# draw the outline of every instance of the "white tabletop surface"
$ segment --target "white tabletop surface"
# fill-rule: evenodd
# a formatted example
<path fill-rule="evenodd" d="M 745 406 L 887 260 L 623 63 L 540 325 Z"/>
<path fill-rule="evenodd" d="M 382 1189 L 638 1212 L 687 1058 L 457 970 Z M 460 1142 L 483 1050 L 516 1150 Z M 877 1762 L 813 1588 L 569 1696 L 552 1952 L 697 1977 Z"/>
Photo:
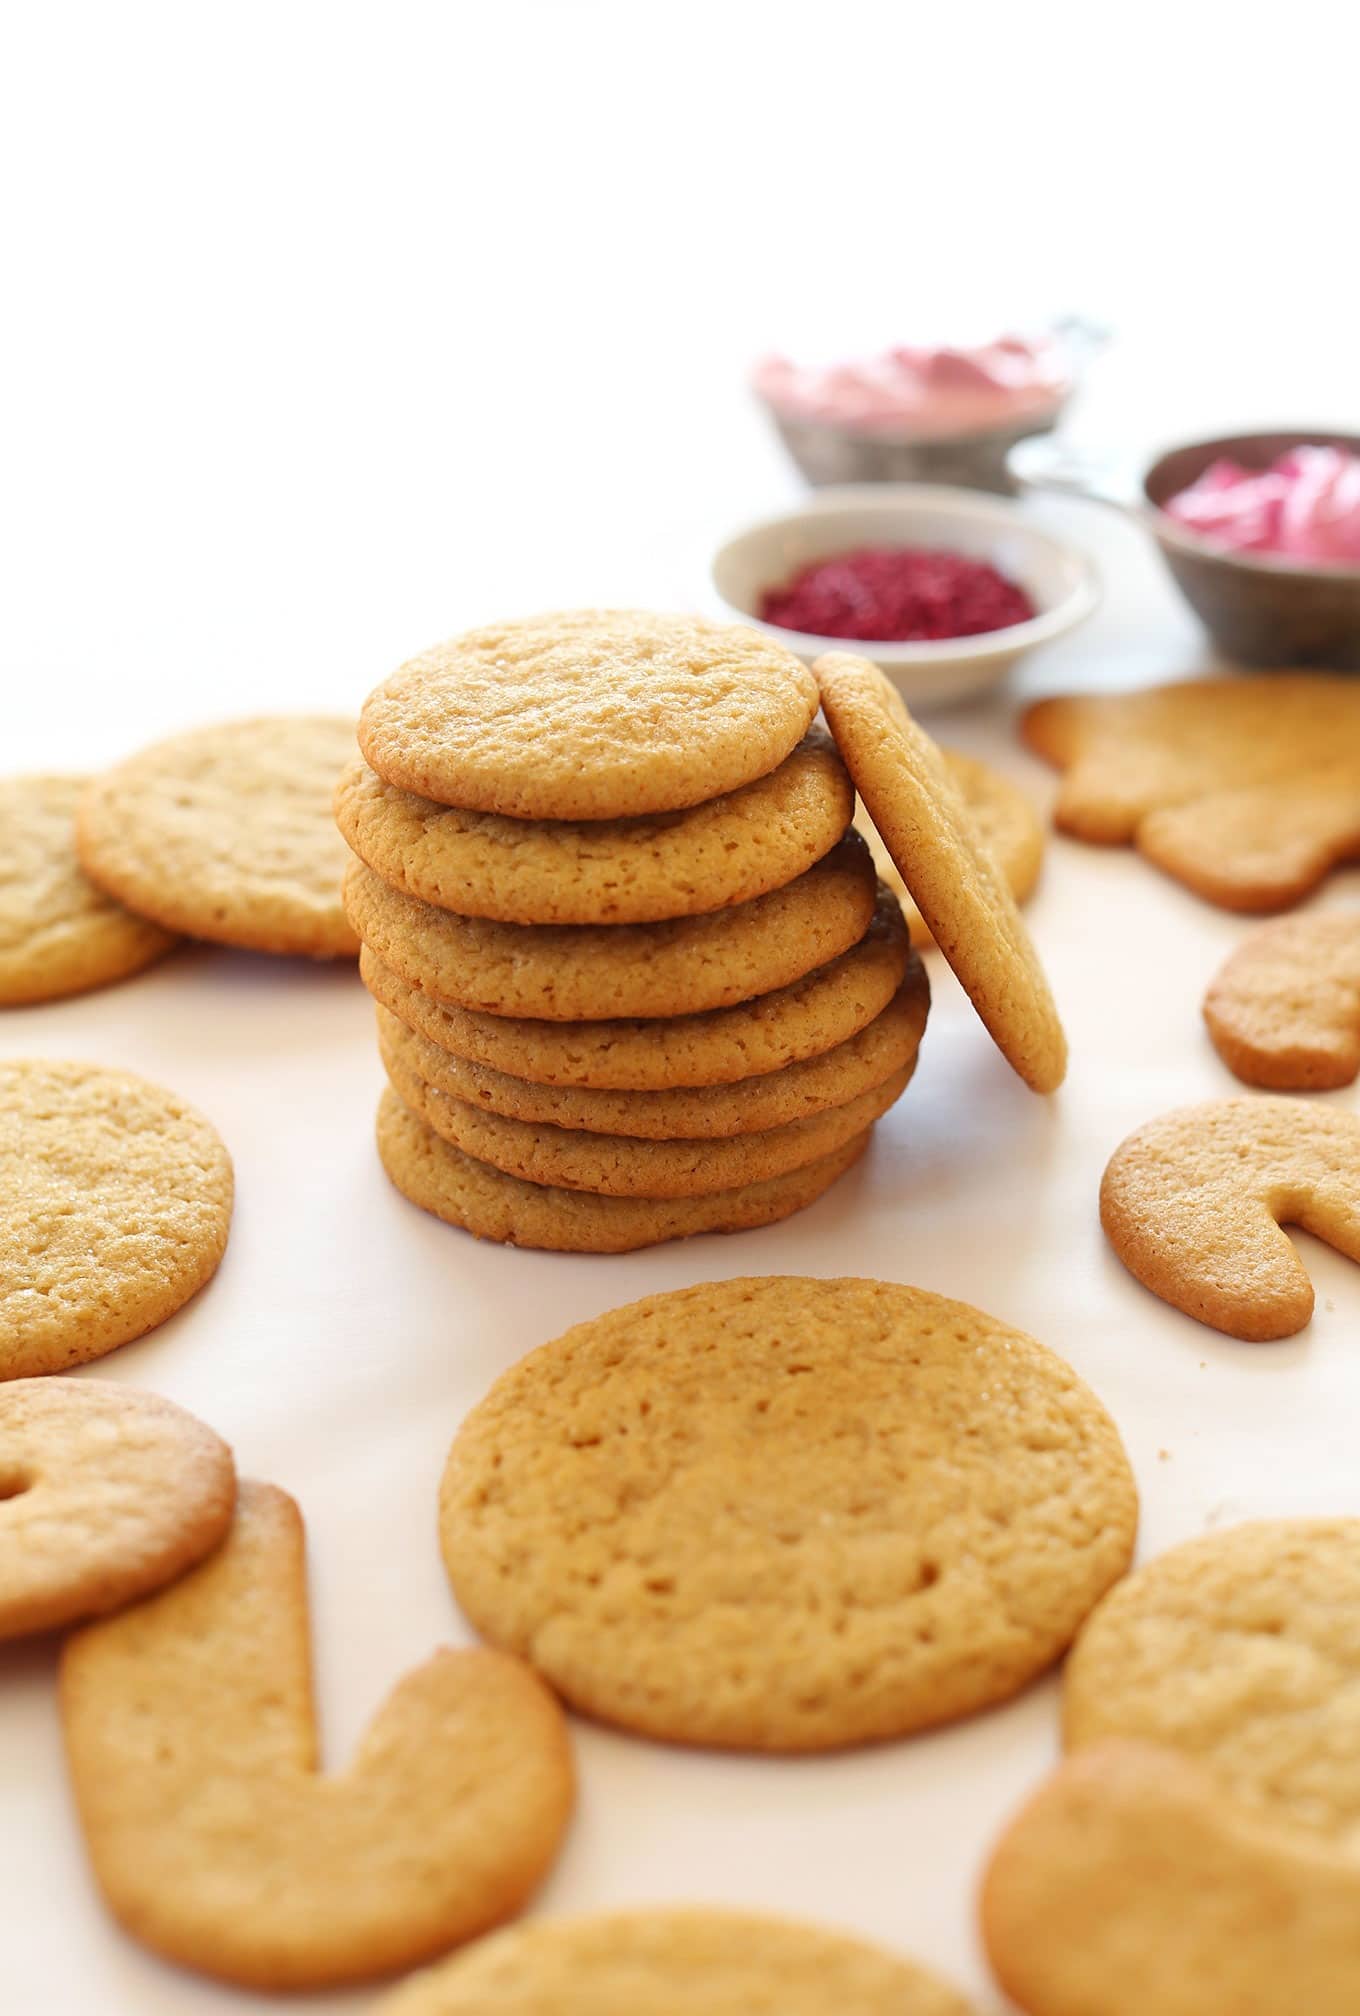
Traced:
<path fill-rule="evenodd" d="M 476 620 L 582 601 L 702 603 L 705 556 L 724 529 L 797 491 L 740 382 L 761 347 L 916 333 L 946 309 L 964 321 L 1087 307 L 1118 325 L 1081 424 L 1122 447 L 1275 419 L 1358 425 L 1348 293 L 1336 256 L 1348 62 L 1314 63 L 1310 35 L 1333 11 L 1302 5 L 1259 47 L 1237 9 L 1178 10 L 1175 66 L 1152 31 L 1124 54 L 1117 101 L 1078 89 L 1090 8 L 972 8 L 952 29 L 853 1 L 835 8 L 570 6 L 30 10 L 9 16 L 0 75 L 4 274 L 0 665 L 4 768 L 99 765 L 176 726 L 268 707 L 351 706 L 409 652 Z M 1360 1510 L 1356 1270 L 1305 1238 L 1319 1309 L 1302 1338 L 1262 1347 L 1222 1339 L 1146 1296 L 1107 1251 L 1095 1215 L 1101 1167 L 1125 1132 L 1171 1105 L 1236 1090 L 1202 1033 L 1202 988 L 1243 929 L 1127 854 L 1054 841 L 1030 917 L 1071 1036 L 1072 1072 L 1057 1098 L 1037 1100 L 1009 1073 L 940 964 L 921 1070 L 862 1165 L 813 1210 L 771 1230 L 594 1261 L 485 1247 L 419 1214 L 385 1184 L 370 1137 L 380 1079 L 369 1004 L 352 972 L 191 950 L 126 986 L 0 1021 L 0 1053 L 83 1056 L 144 1071 L 186 1094 L 220 1125 L 238 1169 L 237 1217 L 218 1279 L 179 1317 L 91 1369 L 183 1401 L 233 1441 L 242 1471 L 288 1487 L 307 1516 L 325 1754 L 342 1761 L 386 1689 L 438 1642 L 464 1639 L 434 1544 L 434 1489 L 457 1423 L 506 1365 L 574 1321 L 651 1291 L 744 1273 L 876 1274 L 972 1300 L 1062 1352 L 1114 1410 L 1143 1491 L 1142 1554 L 1251 1514 Z M 581 1808 L 539 1908 L 554 1913 L 639 1900 L 705 1898 L 814 1914 L 934 1961 L 996 2010 L 974 1934 L 973 1889 L 989 1841 L 1056 1752 L 1053 1683 L 930 1737 L 818 1761 L 764 1761 L 672 1751 L 577 1723 Z M 0 2006 L 55 2016 L 207 2016 L 288 2007 L 174 1973 L 117 1933 L 94 1898 L 67 1800 L 48 1643 L 0 1655 Z M 1047 505 L 1035 515 L 1097 554 L 1107 601 L 1081 633 L 1028 664 L 1005 700 L 933 721 L 943 739 L 990 758 L 1044 799 L 1053 781 L 1015 742 L 1013 708 L 1028 693 L 1166 677 L 1202 662 L 1201 643 L 1136 529 L 1080 505 Z M 1214 138 L 1266 113 L 1283 139 L 1240 205 L 1244 157 Z M 362 1992 L 307 2002 L 319 2014 L 368 2006 Z M 1334 877 L 1321 901 L 1354 900 L 1355 874 Z M 1280 258 L 1308 295 L 1267 284 Z"/>

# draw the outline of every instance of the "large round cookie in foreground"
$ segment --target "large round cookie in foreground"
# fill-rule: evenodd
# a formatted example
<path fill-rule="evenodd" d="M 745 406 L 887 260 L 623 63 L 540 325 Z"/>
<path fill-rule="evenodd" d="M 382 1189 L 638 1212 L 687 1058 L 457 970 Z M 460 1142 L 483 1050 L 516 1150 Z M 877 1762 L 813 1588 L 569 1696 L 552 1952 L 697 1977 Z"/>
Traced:
<path fill-rule="evenodd" d="M 1360 1850 L 1360 1744 L 1357 1740 L 1357 1703 L 1360 1699 L 1360 1518 L 1302 1519 L 1249 1522 L 1199 1537 L 1147 1562 L 1105 1599 L 1082 1632 L 1065 1672 L 1064 1737 L 1070 1748 L 1125 1738 L 1162 1745 L 1192 1756 L 1214 1773 L 1227 1793 L 1269 1817 L 1323 1834 L 1349 1854 Z"/>
<path fill-rule="evenodd" d="M 20 775 L 0 780 L 0 1006 L 34 1003 L 76 994 L 127 978 L 162 956 L 175 943 L 172 935 L 111 899 L 88 878 L 76 857 L 73 821 L 87 778 L 63 775 Z"/>
<path fill-rule="evenodd" d="M 951 1987 L 919 1966 L 854 1938 L 806 1923 L 726 1909 L 689 1906 L 639 1909 L 514 1926 L 404 1983 L 381 2001 L 372 2016 L 969 2016 L 968 2004 Z"/>
<path fill-rule="evenodd" d="M 636 926 L 522 926 L 461 917 L 398 892 L 355 859 L 345 877 L 345 900 L 355 928 L 382 963 L 412 984 L 448 1003 L 485 1013 L 563 1022 L 611 1017 L 661 1017 L 708 1012 L 786 986 L 850 948 L 870 926 L 876 903 L 876 880 L 866 844 L 852 831 L 823 859 L 792 883 L 745 904 L 703 916 Z"/>
<path fill-rule="evenodd" d="M 466 1010 L 422 991 L 384 965 L 366 945 L 360 953 L 360 976 L 375 999 L 423 1037 L 455 1056 L 541 1085 L 646 1092 L 727 1084 L 784 1070 L 825 1053 L 865 1029 L 887 1007 L 909 971 L 911 956 L 900 905 L 880 886 L 874 919 L 865 935 L 841 955 L 784 987 L 723 1009 L 682 1017 L 597 1019 L 564 1023 Z"/>
<path fill-rule="evenodd" d="M 829 653 L 814 664 L 828 723 L 868 812 L 934 938 L 1007 1061 L 1034 1091 L 1048 1093 L 1060 1086 L 1066 1071 L 1067 1045 L 1048 984 L 1010 889 L 978 833 L 939 749 L 909 716 L 899 696 L 875 664 L 848 653 Z"/>
<path fill-rule="evenodd" d="M 95 882 L 138 913 L 185 935 L 245 949 L 322 958 L 354 957 L 358 943 L 345 915 L 340 891 L 347 851 L 335 828 L 332 806 L 337 777 L 353 753 L 353 722 L 328 716 L 254 718 L 203 728 L 163 741 L 130 758 L 90 784 L 80 804 L 76 833 L 81 863 Z"/>
<path fill-rule="evenodd" d="M 587 610 L 546 615 L 472 631 L 409 662 L 370 695 L 362 710 L 358 739 L 369 764 L 386 782 L 440 803 L 524 819 L 581 820 L 627 818 L 689 807 L 739 788 L 780 765 L 807 731 L 818 707 L 815 681 L 794 654 L 751 628 L 646 612 Z"/>
<path fill-rule="evenodd" d="M 233 1199 L 232 1163 L 214 1127 L 177 1095 L 132 1074 L 77 1062 L 22 1061 L 0 1064 L 0 1379 L 57 1372 L 99 1357 L 167 1319 L 211 1278 L 225 1249 Z"/>
<path fill-rule="evenodd" d="M 492 1114 L 516 1121 L 657 1141 L 730 1137 L 781 1127 L 851 1102 L 915 1061 L 926 1022 L 929 992 L 923 965 L 914 957 L 906 980 L 886 1009 L 866 1028 L 833 1049 L 785 1069 L 718 1086 L 618 1092 L 540 1085 L 457 1057 L 429 1041 L 384 1008 L 377 1009 L 381 1049 L 431 1088 Z"/>
<path fill-rule="evenodd" d="M 232 1452 L 205 1424 L 158 1395 L 136 1391 L 107 1380 L 49 1377 L 0 1383 L 0 1640 L 59 1627 L 124 1606 L 174 1579 L 218 1544 L 230 1526 L 237 1494 Z"/>
<path fill-rule="evenodd" d="M 490 1642 L 521 1651 L 572 1706 L 664 1741 L 807 1752 L 905 1734 L 1006 1699 L 1061 1655 L 1098 1599 L 1129 1564 L 1136 1521 L 1136 1491 L 1114 1423 L 1072 1369 L 1038 1343 L 979 1311 L 924 1291 L 870 1280 L 738 1279 L 656 1296 L 584 1323 L 520 1361 L 466 1419 L 451 1449 L 441 1491 L 441 1545 L 456 1598 Z"/>
<path fill-rule="evenodd" d="M 830 850 L 850 824 L 854 795 L 843 764 L 823 730 L 811 730 L 789 757 L 766 777 L 685 811 L 624 820 L 542 822 L 445 807 L 387 784 L 360 761 L 344 772 L 336 793 L 336 823 L 357 855 L 393 886 L 428 903 L 467 915 L 516 924 L 579 925 L 644 923 L 713 911 L 747 901 L 793 880 Z"/>
<path fill-rule="evenodd" d="M 379 1103 L 377 1130 L 378 1153 L 395 1188 L 423 1210 L 478 1237 L 504 1244 L 563 1252 L 620 1253 L 699 1234 L 736 1232 L 773 1224 L 812 1204 L 862 1156 L 870 1135 L 867 1130 L 827 1156 L 783 1176 L 730 1191 L 670 1200 L 601 1195 L 532 1183 L 508 1175 L 458 1150 L 421 1121 L 389 1087 Z"/>

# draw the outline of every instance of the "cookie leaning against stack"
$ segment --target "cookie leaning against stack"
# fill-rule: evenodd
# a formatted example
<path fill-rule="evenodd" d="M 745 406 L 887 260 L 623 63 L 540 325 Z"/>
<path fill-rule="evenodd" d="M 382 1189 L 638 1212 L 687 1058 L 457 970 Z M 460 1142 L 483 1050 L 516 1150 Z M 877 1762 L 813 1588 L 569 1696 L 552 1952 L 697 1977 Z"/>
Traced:
<path fill-rule="evenodd" d="M 895 901 L 877 885 L 870 854 L 850 828 L 854 788 L 830 739 L 812 728 L 817 686 L 798 659 L 755 632 L 679 617 L 587 610 L 475 631 L 408 664 L 368 699 L 359 726 L 362 755 L 337 788 L 336 819 L 356 857 L 345 883 L 348 915 L 364 943 L 363 977 L 380 1005 L 381 1050 L 391 1083 L 379 1113 L 379 1151 L 395 1187 L 426 1209 L 483 1237 L 562 1250 L 618 1251 L 685 1234 L 768 1224 L 815 1200 L 861 1153 L 872 1125 L 907 1085 L 924 1028 L 929 992 Z"/>

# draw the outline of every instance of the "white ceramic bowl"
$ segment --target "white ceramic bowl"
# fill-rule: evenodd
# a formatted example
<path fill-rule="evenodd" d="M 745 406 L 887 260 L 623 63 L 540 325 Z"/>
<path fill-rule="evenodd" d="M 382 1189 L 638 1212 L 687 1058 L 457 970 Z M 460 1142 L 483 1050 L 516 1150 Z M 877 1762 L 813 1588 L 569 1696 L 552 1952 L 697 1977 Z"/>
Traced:
<path fill-rule="evenodd" d="M 913 706 L 946 705 L 997 686 L 1020 655 L 1065 633 L 1092 611 L 1099 597 L 1098 576 L 1087 557 L 1034 526 L 1018 506 L 990 495 L 941 486 L 874 484 L 825 489 L 789 513 L 750 525 L 721 545 L 712 563 L 713 587 L 730 612 L 792 648 L 807 662 L 831 650 L 852 650 L 874 660 Z M 1026 589 L 1038 613 L 1030 621 L 971 637 L 925 642 L 866 642 L 818 637 L 762 623 L 758 612 L 763 593 L 810 562 L 866 544 L 945 548 L 989 562 Z"/>

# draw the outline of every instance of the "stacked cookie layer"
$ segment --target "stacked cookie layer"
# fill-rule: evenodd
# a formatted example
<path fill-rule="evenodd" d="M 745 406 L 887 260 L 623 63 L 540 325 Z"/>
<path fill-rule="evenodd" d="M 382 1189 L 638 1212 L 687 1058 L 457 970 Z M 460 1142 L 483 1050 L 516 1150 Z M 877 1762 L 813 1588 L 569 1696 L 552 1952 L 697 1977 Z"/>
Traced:
<path fill-rule="evenodd" d="M 364 758 L 341 779 L 336 818 L 353 851 L 345 902 L 364 947 L 360 971 L 379 1005 L 379 1044 L 390 1084 L 379 1114 L 379 1151 L 396 1186 L 423 1207 L 484 1237 L 569 1250 L 619 1251 L 684 1234 L 770 1223 L 811 1202 L 862 1153 L 871 1127 L 909 1082 L 926 1018 L 928 991 L 895 899 L 877 884 L 869 851 L 849 827 L 854 790 L 831 741 L 811 727 L 817 688 L 799 661 L 755 633 L 676 618 L 586 611 L 474 632 L 411 663 L 369 698 L 359 729 Z"/>

